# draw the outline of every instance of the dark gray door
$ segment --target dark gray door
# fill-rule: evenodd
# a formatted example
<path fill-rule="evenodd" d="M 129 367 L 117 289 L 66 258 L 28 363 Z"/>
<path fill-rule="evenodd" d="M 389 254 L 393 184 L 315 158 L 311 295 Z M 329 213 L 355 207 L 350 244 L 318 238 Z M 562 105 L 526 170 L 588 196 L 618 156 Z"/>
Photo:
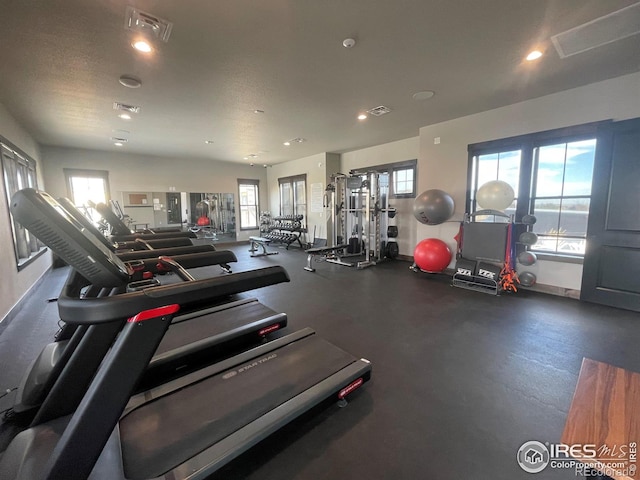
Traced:
<path fill-rule="evenodd" d="M 180 193 L 167 193 L 167 202 L 166 206 L 167 212 L 167 218 L 168 224 L 178 224 L 182 223 Z"/>
<path fill-rule="evenodd" d="M 640 311 L 640 118 L 631 120 L 606 125 L 598 139 L 594 169 L 592 196 L 587 233 L 587 247 L 585 256 L 581 292 L 581 299 L 588 301 L 636 311 Z"/>

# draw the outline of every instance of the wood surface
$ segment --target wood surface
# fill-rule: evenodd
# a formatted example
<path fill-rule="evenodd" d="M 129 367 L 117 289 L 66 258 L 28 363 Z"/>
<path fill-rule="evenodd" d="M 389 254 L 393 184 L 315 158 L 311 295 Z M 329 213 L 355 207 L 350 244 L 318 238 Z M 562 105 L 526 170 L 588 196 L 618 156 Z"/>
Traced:
<path fill-rule="evenodd" d="M 583 361 L 578 381 L 561 440 L 565 445 L 588 444 L 595 445 L 598 451 L 596 467 L 625 460 L 635 467 L 624 472 L 606 473 L 616 480 L 639 480 L 640 476 L 637 472 L 638 457 L 636 452 L 635 462 L 629 461 L 634 459 L 630 454 L 640 441 L 640 373 L 633 372 L 585 358 Z M 582 456 L 573 451 L 572 456 L 586 463 L 591 464 L 586 456 Z M 605 445 L 609 450 L 603 449 Z"/>

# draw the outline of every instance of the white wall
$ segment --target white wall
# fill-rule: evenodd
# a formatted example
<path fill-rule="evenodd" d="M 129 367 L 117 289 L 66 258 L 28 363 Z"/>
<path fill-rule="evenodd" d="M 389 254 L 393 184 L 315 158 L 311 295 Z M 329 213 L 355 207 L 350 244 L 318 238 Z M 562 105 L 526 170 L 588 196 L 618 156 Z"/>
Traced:
<path fill-rule="evenodd" d="M 341 163 L 341 172 L 346 174 L 351 170 L 377 165 L 416 159 L 419 154 L 419 136 L 342 154 Z M 397 209 L 397 214 L 394 220 L 395 224 L 398 228 L 399 234 L 396 239 L 400 255 L 412 256 L 416 241 L 416 221 L 412 212 L 414 199 L 390 199 L 389 204 Z M 420 162 L 416 169 L 420 171 Z M 418 184 L 418 193 L 421 191 Z"/>
<path fill-rule="evenodd" d="M 454 219 L 461 220 L 464 212 L 468 155 L 467 148 L 469 144 L 608 119 L 621 120 L 640 116 L 640 74 L 636 73 L 485 112 L 420 128 L 418 192 L 437 187 L 446 191 L 455 199 L 456 209 Z M 539 283 L 564 288 L 580 290 L 582 265 L 540 261 L 536 268 Z M 417 224 L 417 239 L 435 237 L 447 242 L 452 248 L 456 245 L 452 238 L 458 231 L 457 221 L 435 226 Z M 440 138 L 440 144 L 433 144 L 436 137 Z"/>
<path fill-rule="evenodd" d="M 0 281 L 0 322 L 29 290 L 38 279 L 47 271 L 51 264 L 50 252 L 40 257 L 19 272 L 17 270 L 13 241 L 10 227 L 9 209 L 4 188 L 4 182 L 0 180 L 0 265 L 2 265 L 2 281 Z M 42 175 L 42 163 L 40 159 L 40 153 L 37 144 L 25 130 L 19 125 L 2 104 L 0 104 L 0 134 L 14 145 L 32 158 L 37 161 L 38 179 L 39 185 L 43 186 Z"/>
<path fill-rule="evenodd" d="M 108 171 L 112 199 L 121 200 L 121 192 L 168 192 L 172 186 L 177 192 L 234 193 L 235 197 L 237 236 L 237 240 L 246 240 L 250 236 L 256 234 L 258 230 L 250 230 L 240 231 L 237 178 L 260 180 L 260 210 L 266 210 L 268 205 L 267 182 L 267 175 L 264 168 L 227 162 L 193 159 L 185 160 L 161 157 L 136 155 L 118 152 L 109 152 L 51 147 L 42 147 L 42 155 L 46 162 L 45 175 L 48 192 L 55 197 L 68 195 L 63 168 L 94 169 Z"/>

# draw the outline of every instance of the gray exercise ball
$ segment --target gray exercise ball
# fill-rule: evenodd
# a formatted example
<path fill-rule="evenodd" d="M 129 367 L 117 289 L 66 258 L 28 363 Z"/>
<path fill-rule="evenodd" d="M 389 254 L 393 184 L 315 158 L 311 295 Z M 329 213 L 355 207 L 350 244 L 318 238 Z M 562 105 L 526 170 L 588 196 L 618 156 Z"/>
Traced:
<path fill-rule="evenodd" d="M 519 254 L 518 255 L 517 259 L 519 263 L 523 265 L 528 266 L 535 264 L 537 260 L 537 257 L 535 253 L 528 251 L 524 251 Z"/>
<path fill-rule="evenodd" d="M 527 231 L 520 234 L 519 238 L 519 242 L 526 245 L 530 246 L 536 244 L 538 240 L 538 235 L 533 232 L 529 232 Z"/>
<path fill-rule="evenodd" d="M 531 272 L 527 271 L 518 274 L 519 280 L 521 285 L 525 287 L 529 287 L 533 286 L 536 282 L 537 278 L 535 274 Z"/>
<path fill-rule="evenodd" d="M 447 193 L 442 190 L 436 189 L 432 189 L 424 192 L 415 199 L 413 207 L 413 216 L 420 222 L 429 225 L 438 225 L 450 219 L 453 215 L 455 206 L 453 198 Z"/>

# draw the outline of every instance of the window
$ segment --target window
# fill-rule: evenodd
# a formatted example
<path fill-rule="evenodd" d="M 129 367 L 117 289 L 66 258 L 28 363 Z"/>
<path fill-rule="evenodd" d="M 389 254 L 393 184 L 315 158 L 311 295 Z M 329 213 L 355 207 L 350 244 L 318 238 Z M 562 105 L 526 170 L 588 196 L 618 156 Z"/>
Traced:
<path fill-rule="evenodd" d="M 392 173 L 393 177 L 393 192 L 395 197 L 403 197 L 407 196 L 410 197 L 415 196 L 415 165 L 410 167 L 402 167 L 393 169 Z"/>
<path fill-rule="evenodd" d="M 258 229 L 259 209 L 259 201 L 258 180 L 238 180 L 239 188 L 240 223 L 240 230 L 254 229 Z"/>
<path fill-rule="evenodd" d="M 575 254 L 584 255 L 586 247 L 586 238 L 588 215 L 590 203 L 592 178 L 595 155 L 596 138 L 586 140 L 541 146 L 534 149 L 534 180 L 532 190 L 530 211 L 537 219 L 532 231 L 538 235 L 538 242 L 532 246 L 532 250 L 562 254 Z"/>
<path fill-rule="evenodd" d="M 2 141 L 0 144 L 5 189 L 7 200 L 7 204 L 10 204 L 12 196 L 18 191 L 25 188 L 37 188 L 36 162 L 18 150 L 11 146 L 8 142 Z M 24 267 L 45 250 L 44 246 L 32 235 L 16 221 L 12 217 L 11 226 L 15 253 L 18 270 L 20 270 Z"/>
<path fill-rule="evenodd" d="M 390 198 L 415 198 L 416 194 L 416 185 L 417 177 L 416 173 L 417 159 L 403 161 L 360 168 L 351 170 L 350 174 L 354 175 L 365 172 L 372 172 L 385 173 L 389 174 L 391 183 L 390 194 Z"/>
<path fill-rule="evenodd" d="M 472 187 L 470 191 L 471 195 L 471 212 L 475 212 L 481 208 L 476 201 L 476 193 L 479 187 L 490 181 L 499 180 L 506 182 L 513 187 L 515 196 L 514 200 L 510 206 L 505 209 L 505 213 L 510 215 L 515 214 L 517 202 L 521 160 L 522 152 L 518 150 L 499 151 L 475 155 L 472 164 Z M 478 216 L 475 221 L 499 221 L 499 217 L 487 216 Z"/>
<path fill-rule="evenodd" d="M 287 177 L 278 179 L 280 196 L 280 215 L 301 215 L 306 216 L 306 175 L 297 175 L 299 176 Z"/>
<path fill-rule="evenodd" d="M 83 212 L 95 223 L 99 222 L 101 215 L 91 206 L 100 203 L 108 204 L 109 196 L 108 172 L 99 170 L 64 169 L 67 185 L 68 195 L 70 199 L 79 210 Z"/>
<path fill-rule="evenodd" d="M 582 258 L 585 252 L 587 224 L 596 147 L 598 122 L 584 125 L 489 142 L 469 146 L 469 170 L 467 204 L 467 212 L 472 213 L 480 209 L 476 202 L 476 191 L 485 183 L 492 180 L 502 180 L 511 185 L 515 193 L 515 200 L 504 212 L 515 216 L 516 222 L 528 214 L 535 215 L 536 223 L 529 229 L 538 235 L 538 241 L 529 248 L 542 255 Z M 494 216 L 478 219 L 494 221 Z"/>

